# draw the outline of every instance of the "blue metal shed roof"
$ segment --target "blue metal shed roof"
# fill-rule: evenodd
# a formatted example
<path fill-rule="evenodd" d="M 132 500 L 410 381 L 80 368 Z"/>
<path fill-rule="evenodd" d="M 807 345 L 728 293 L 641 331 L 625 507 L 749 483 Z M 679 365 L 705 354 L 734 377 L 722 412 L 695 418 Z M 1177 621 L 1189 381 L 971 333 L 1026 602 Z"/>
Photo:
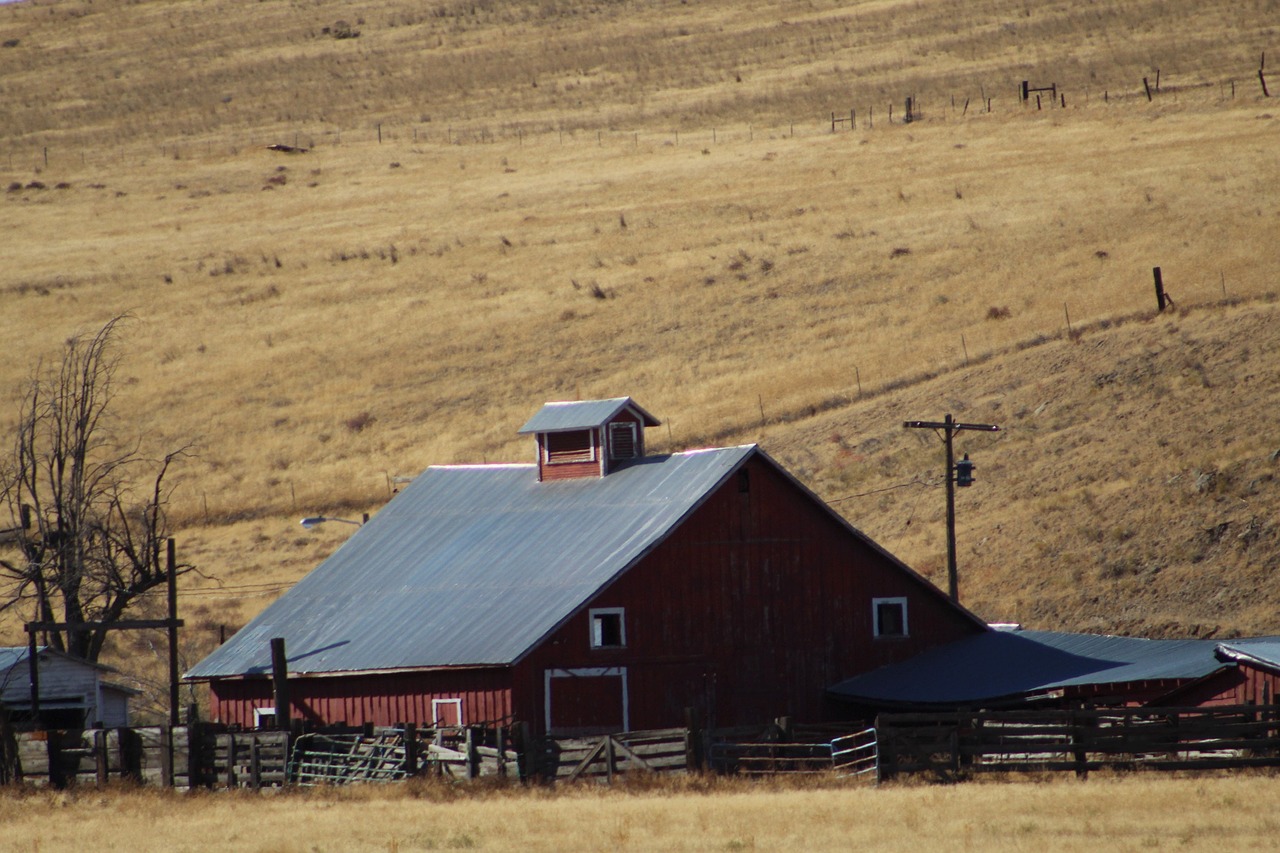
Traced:
<path fill-rule="evenodd" d="M 835 685 L 829 691 L 840 699 L 881 704 L 962 704 L 1040 693 L 1068 687 L 1168 679 L 1195 679 L 1209 674 L 1226 665 L 1214 655 L 1218 640 L 1158 640 L 1098 635 L 1032 631 L 990 631 L 930 650 L 899 664 L 887 666 Z"/>
<path fill-rule="evenodd" d="M 291 673 L 325 673 L 464 665 L 506 665 L 515 661 L 619 574 L 655 546 L 737 468 L 759 450 L 753 445 L 640 458 L 606 477 L 538 482 L 534 465 L 441 466 L 429 468 L 317 568 L 186 675 L 193 680 L 270 672 L 270 639 L 284 637 Z"/>
<path fill-rule="evenodd" d="M 660 426 L 660 421 L 633 401 L 629 396 L 602 400 L 584 401 L 548 402 L 519 430 L 520 434 L 587 429 L 601 426 L 609 421 L 625 408 L 630 407 L 638 414 L 646 426 Z"/>
<path fill-rule="evenodd" d="M 1235 640 L 1218 643 L 1218 655 L 1225 659 L 1243 661 L 1275 669 L 1280 669 L 1280 637 L 1261 637 Z"/>

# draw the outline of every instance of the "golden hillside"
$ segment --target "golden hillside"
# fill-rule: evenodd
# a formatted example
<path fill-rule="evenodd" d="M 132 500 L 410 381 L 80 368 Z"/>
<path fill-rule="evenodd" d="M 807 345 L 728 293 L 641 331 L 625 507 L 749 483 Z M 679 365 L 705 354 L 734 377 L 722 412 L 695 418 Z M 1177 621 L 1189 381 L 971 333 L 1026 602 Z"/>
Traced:
<path fill-rule="evenodd" d="M 213 577 L 188 598 L 192 656 L 245 619 L 342 540 L 345 530 L 302 534 L 297 515 L 375 511 L 400 478 L 437 462 L 526 459 L 516 428 L 546 399 L 631 394 L 662 419 L 658 449 L 758 440 L 855 524 L 942 582 L 941 443 L 901 428 L 902 419 L 956 416 L 1002 424 L 1004 433 L 960 443 L 977 460 L 979 484 L 959 494 L 961 595 L 980 615 L 1039 627 L 1173 634 L 1278 632 L 1275 452 L 1277 243 L 1280 120 L 1257 75 L 1277 41 L 1275 0 L 1229 3 L 811 2 L 597 2 L 339 3 L 26 0 L 0 8 L 0 332 L 6 345 L 0 385 L 12 391 L 69 336 L 126 312 L 117 426 L 157 453 L 195 439 L 200 455 L 183 466 L 173 509 L 181 549 Z M 1151 269 L 1159 265 L 1176 308 L 1156 318 Z M 1021 102 L 1020 82 L 1055 91 Z M 0 429 L 10 433 L 17 407 L 5 404 Z"/>

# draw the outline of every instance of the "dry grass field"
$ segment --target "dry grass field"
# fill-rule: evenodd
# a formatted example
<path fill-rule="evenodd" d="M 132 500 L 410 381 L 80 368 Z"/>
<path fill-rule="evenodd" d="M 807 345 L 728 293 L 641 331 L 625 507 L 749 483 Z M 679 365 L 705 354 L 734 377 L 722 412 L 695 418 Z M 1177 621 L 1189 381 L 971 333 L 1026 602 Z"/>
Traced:
<path fill-rule="evenodd" d="M 401 478 L 435 462 L 523 460 L 530 452 L 514 431 L 544 400 L 630 394 L 663 419 L 658 449 L 758 441 L 856 525 L 937 580 L 943 563 L 940 443 L 900 423 L 950 413 L 1005 426 L 1001 434 L 962 443 L 978 463 L 978 486 L 960 494 L 961 596 L 979 615 L 1035 627 L 1197 636 L 1280 632 L 1280 504 L 1276 484 L 1280 263 L 1280 114 L 1256 77 L 1264 51 L 1278 55 L 1280 3 L 1129 0 L 1093 3 L 929 0 L 860 2 L 370 2 L 28 0 L 0 7 L 0 385 L 7 401 L 67 337 L 125 312 L 117 428 L 156 454 L 194 440 L 199 453 L 179 470 L 172 511 L 182 555 L 200 566 L 183 596 L 187 663 L 246 620 L 347 536 L 348 530 L 300 531 L 300 514 L 376 512 Z M 145 636 L 118 647 L 113 662 L 142 671 L 157 652 Z M 1155 317 L 1151 267 L 1160 266 L 1177 309 Z M 1019 103 L 1021 80 L 1058 86 L 1060 101 Z M 10 435 L 17 405 L 0 405 L 0 435 Z M 902 122 L 906 96 L 918 103 L 918 121 Z M 11 620 L 0 642 L 22 642 Z"/>
<path fill-rule="evenodd" d="M 1179 778 L 1142 776 L 1067 782 L 870 788 L 824 783 L 805 787 L 674 781 L 627 791 L 585 786 L 554 791 L 509 789 L 460 795 L 431 786 L 358 787 L 270 796 L 211 793 L 191 797 L 159 791 L 54 793 L 0 796 L 0 852 L 127 849 L 131 853 L 225 850 L 259 853 L 391 853 L 430 850 L 543 851 L 731 851 L 940 850 L 1009 851 L 1274 850 L 1278 845 L 1280 782 L 1275 777 Z"/>

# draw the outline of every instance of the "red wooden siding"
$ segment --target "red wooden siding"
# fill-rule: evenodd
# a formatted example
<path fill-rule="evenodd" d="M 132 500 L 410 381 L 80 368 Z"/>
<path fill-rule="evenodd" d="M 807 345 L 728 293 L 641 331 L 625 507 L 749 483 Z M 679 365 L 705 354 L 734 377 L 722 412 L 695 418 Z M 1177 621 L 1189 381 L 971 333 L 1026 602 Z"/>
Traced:
<path fill-rule="evenodd" d="M 1159 705 L 1211 706 L 1250 704 L 1268 705 L 1280 702 L 1280 673 L 1243 662 L 1217 673 L 1160 698 Z"/>
<path fill-rule="evenodd" d="M 458 670 L 438 670 L 380 675 L 366 674 L 336 677 L 290 678 L 289 683 L 294 718 L 301 718 L 317 724 L 386 725 L 407 722 L 428 726 L 434 722 L 432 699 L 461 699 L 464 724 L 509 721 L 511 714 L 511 692 L 508 684 L 509 670 L 502 668 Z M 211 718 L 224 723 L 252 727 L 254 723 L 254 709 L 273 705 L 270 679 L 211 681 Z"/>
<path fill-rule="evenodd" d="M 593 601 L 516 667 L 516 716 L 545 727 L 544 673 L 550 668 L 627 667 L 630 727 L 639 729 L 680 724 L 685 707 L 697 708 L 714 725 L 759 723 L 785 714 L 809 721 L 823 717 L 825 688 L 841 680 L 981 630 L 982 626 L 951 606 L 944 596 L 856 537 L 768 463 L 756 458 L 722 487 L 646 559 L 597 595 Z M 593 607 L 624 607 L 626 648 L 591 650 L 589 610 Z M 873 598 L 906 597 L 909 635 L 892 638 L 873 637 Z"/>

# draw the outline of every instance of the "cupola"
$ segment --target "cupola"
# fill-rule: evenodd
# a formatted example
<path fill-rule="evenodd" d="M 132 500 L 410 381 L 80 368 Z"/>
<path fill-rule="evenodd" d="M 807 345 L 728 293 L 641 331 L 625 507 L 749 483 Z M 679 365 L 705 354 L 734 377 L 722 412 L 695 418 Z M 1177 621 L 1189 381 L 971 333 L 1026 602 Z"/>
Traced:
<path fill-rule="evenodd" d="M 603 400 L 548 402 L 519 430 L 519 434 L 532 434 L 536 438 L 539 481 L 605 476 L 645 454 L 644 428 L 659 425 L 660 421 L 628 397 Z"/>

